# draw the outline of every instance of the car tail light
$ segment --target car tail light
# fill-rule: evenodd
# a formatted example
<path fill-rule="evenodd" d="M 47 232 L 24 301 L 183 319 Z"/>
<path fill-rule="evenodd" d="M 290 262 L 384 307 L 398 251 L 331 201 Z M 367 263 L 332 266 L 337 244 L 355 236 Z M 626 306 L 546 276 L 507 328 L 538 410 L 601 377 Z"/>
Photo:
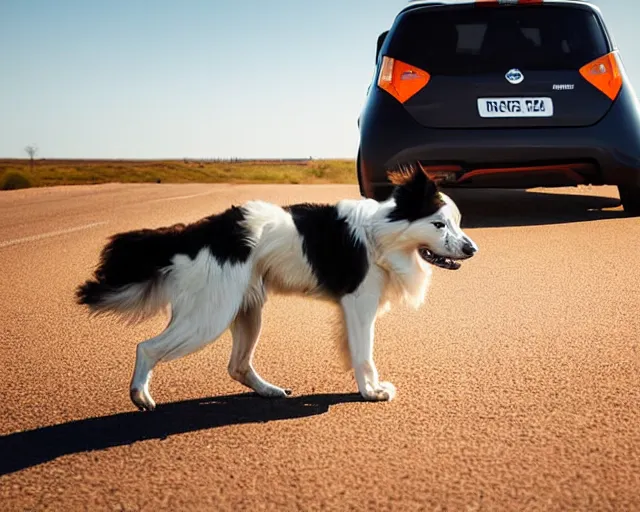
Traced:
<path fill-rule="evenodd" d="M 427 72 L 416 67 L 386 56 L 383 56 L 381 70 L 378 79 L 378 86 L 389 93 L 401 103 L 405 103 L 410 98 L 427 85 L 431 77 Z"/>
<path fill-rule="evenodd" d="M 591 62 L 580 68 L 580 73 L 586 80 L 612 100 L 616 98 L 622 86 L 622 77 L 618 63 L 618 59 L 617 52 L 612 52 Z"/>

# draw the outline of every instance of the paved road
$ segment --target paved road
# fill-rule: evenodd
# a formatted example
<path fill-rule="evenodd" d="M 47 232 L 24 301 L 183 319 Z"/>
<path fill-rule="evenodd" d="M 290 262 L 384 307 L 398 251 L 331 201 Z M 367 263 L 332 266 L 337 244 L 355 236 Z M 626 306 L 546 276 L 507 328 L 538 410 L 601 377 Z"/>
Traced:
<path fill-rule="evenodd" d="M 0 508 L 4 510 L 440 510 L 640 510 L 640 220 L 622 217 L 615 188 L 544 191 L 479 191 L 455 194 L 464 216 L 463 224 L 482 250 L 457 273 L 436 269 L 427 307 L 417 313 L 401 308 L 378 323 L 376 356 L 381 376 L 398 386 L 398 398 L 390 403 L 361 403 L 354 392 L 353 376 L 340 370 L 329 328 L 330 311 L 322 304 L 289 298 L 273 298 L 266 307 L 264 331 L 255 362 L 260 372 L 274 383 L 294 389 L 292 398 L 275 402 L 254 398 L 225 374 L 231 339 L 228 334 L 202 352 L 157 369 L 152 388 L 159 407 L 155 414 L 138 413 L 129 401 L 128 387 L 136 343 L 163 328 L 162 317 L 130 329 L 107 319 L 89 320 L 73 302 L 73 288 L 88 276 L 106 237 L 117 231 L 193 220 L 252 197 L 283 203 L 305 200 L 326 201 L 357 195 L 353 186 L 242 186 L 156 184 L 61 188 L 0 193 L 0 298 Z"/>

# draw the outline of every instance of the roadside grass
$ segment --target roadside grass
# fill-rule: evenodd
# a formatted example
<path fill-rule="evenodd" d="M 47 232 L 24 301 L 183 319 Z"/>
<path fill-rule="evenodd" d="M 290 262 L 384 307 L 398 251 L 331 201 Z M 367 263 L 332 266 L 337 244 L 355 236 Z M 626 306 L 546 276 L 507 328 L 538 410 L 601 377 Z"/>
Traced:
<path fill-rule="evenodd" d="M 4 173 L 0 175 L 0 190 L 13 190 L 27 188 L 29 188 L 33 185 L 28 177 L 19 172 L 14 171 L 10 171 Z"/>
<path fill-rule="evenodd" d="M 282 160 L 211 161 L 189 160 L 50 160 L 40 159 L 35 161 L 32 168 L 29 160 L 15 159 L 0 159 L 0 184 L 7 176 L 19 174 L 33 187 L 110 183 L 232 183 L 345 184 L 357 184 L 354 160 L 337 159 L 333 160 Z"/>

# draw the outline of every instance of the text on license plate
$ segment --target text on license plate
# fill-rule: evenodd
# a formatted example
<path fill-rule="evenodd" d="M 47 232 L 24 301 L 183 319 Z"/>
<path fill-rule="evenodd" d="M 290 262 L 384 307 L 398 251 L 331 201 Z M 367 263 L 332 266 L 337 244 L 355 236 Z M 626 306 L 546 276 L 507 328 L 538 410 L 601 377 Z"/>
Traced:
<path fill-rule="evenodd" d="M 478 110 L 481 117 L 486 118 L 543 117 L 553 117 L 553 103 L 551 98 L 547 97 L 525 98 L 509 97 L 511 98 L 480 98 L 477 100 Z"/>

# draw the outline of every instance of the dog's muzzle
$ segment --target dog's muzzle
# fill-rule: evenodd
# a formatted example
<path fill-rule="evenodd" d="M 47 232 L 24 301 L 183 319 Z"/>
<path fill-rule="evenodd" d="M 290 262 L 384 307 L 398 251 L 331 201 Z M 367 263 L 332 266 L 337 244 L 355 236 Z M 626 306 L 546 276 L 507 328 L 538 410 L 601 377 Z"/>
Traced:
<path fill-rule="evenodd" d="M 419 253 L 423 260 L 433 265 L 444 269 L 451 270 L 456 270 L 461 267 L 461 263 L 456 259 L 451 258 L 437 255 L 427 248 L 424 247 L 419 249 Z M 460 258 L 465 260 L 466 258 Z"/>
<path fill-rule="evenodd" d="M 470 258 L 478 251 L 478 247 L 471 240 L 467 239 L 461 249 L 464 256 L 456 258 L 441 256 L 435 253 L 426 247 L 421 247 L 418 251 L 423 260 L 435 266 L 449 270 L 458 270 L 461 266 L 460 260 L 465 260 Z"/>

